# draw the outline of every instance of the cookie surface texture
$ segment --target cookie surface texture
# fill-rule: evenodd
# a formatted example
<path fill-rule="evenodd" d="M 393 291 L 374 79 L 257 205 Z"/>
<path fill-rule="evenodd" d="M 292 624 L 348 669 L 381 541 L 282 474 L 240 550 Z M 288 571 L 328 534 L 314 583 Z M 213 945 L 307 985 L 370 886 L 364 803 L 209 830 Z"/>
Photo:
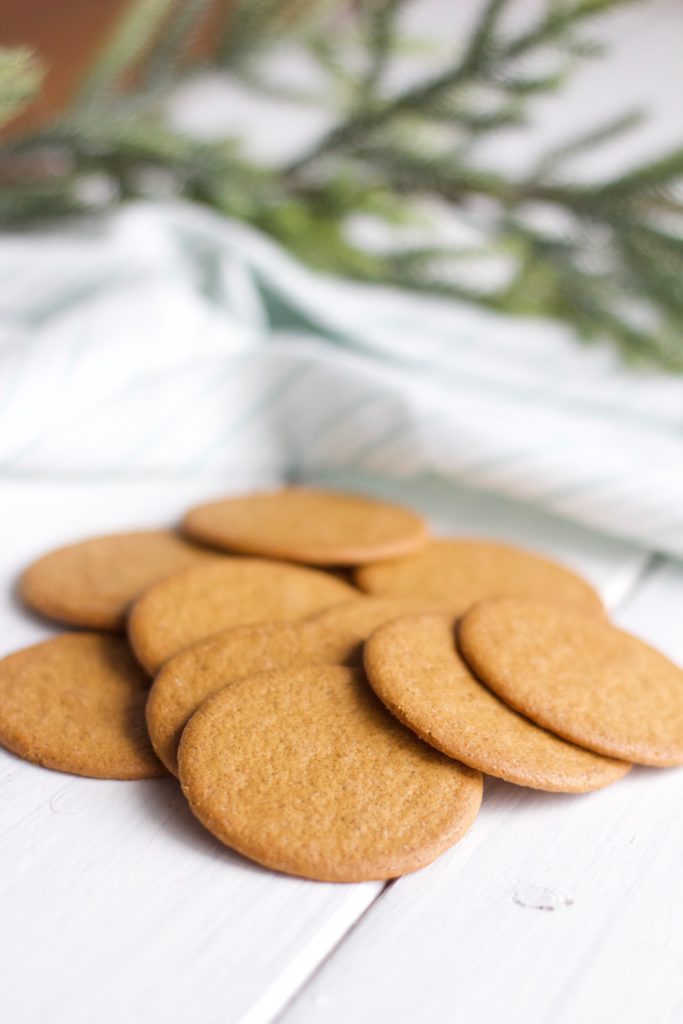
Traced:
<path fill-rule="evenodd" d="M 400 506 L 356 495 L 301 488 L 288 488 L 275 492 L 259 493 L 206 504 L 189 510 L 182 526 L 190 536 L 228 550 L 319 565 L 353 565 L 413 552 L 425 543 L 427 534 L 424 522 L 413 512 Z"/>
<path fill-rule="evenodd" d="M 144 713 L 148 681 L 123 638 L 106 634 L 75 633 L 57 637 L 5 657 L 0 663 L 0 743 L 18 756 L 45 767 L 89 777 L 117 779 L 140 779 L 167 774 L 153 752 L 146 731 Z"/>
<path fill-rule="evenodd" d="M 39 559 L 26 569 L 19 583 L 19 592 L 25 603 L 34 610 L 51 619 L 68 624 L 97 629 L 124 630 L 128 607 L 146 587 L 170 574 L 207 560 L 221 558 L 217 552 L 203 549 L 171 531 L 159 530 L 117 534 L 93 538 L 52 551 Z"/>
<path fill-rule="evenodd" d="M 461 621 L 459 634 L 461 650 L 469 665 L 504 701 L 539 724 L 573 742 L 606 755 L 646 765 L 669 766 L 683 763 L 683 671 L 647 644 L 596 617 L 582 615 L 562 607 L 512 599 L 484 602 L 469 612 Z"/>
<path fill-rule="evenodd" d="M 190 646 L 167 661 L 156 676 L 150 691 L 146 711 L 149 732 L 155 751 L 172 774 L 178 773 L 177 750 L 183 728 L 194 711 L 211 695 L 237 679 L 267 670 L 311 664 L 360 664 L 363 642 L 381 622 L 416 610 L 416 601 L 367 597 L 360 595 L 357 599 L 328 609 L 292 623 L 260 623 L 233 628 Z"/>
<path fill-rule="evenodd" d="M 331 575 L 308 568 L 273 561 L 224 557 L 177 574 L 149 588 L 134 605 L 129 616 L 129 637 L 138 660 L 153 675 L 164 661 L 189 645 L 229 627 L 256 622 L 294 620 L 326 607 L 349 600 L 359 594 L 354 587 Z"/>
<path fill-rule="evenodd" d="M 424 866 L 460 839 L 475 818 L 481 801 L 482 779 L 480 773 L 452 761 L 423 743 L 391 716 L 373 694 L 360 670 L 338 667 L 310 666 L 247 677 L 210 698 L 191 719 L 183 734 L 179 754 L 181 784 L 195 814 L 220 840 L 257 862 L 283 872 L 319 880 L 351 882 L 395 877 Z"/>
<path fill-rule="evenodd" d="M 461 614 L 478 601 L 488 598 L 503 596 L 529 597 L 540 600 L 551 600 L 600 613 L 603 609 L 600 597 L 589 584 L 565 567 L 520 549 L 486 541 L 453 538 L 432 540 L 416 555 L 397 560 L 360 567 L 355 574 L 355 581 L 361 589 L 371 593 L 396 596 L 419 596 L 444 603 L 453 614 Z"/>
<path fill-rule="evenodd" d="M 177 752 L 183 730 L 190 717 L 208 697 L 246 675 L 287 666 L 315 661 L 303 646 L 301 632 L 296 623 L 263 623 L 235 627 L 192 645 L 172 657 L 161 667 L 150 689 L 146 710 L 147 727 L 154 749 L 169 771 L 178 775 Z"/>
<path fill-rule="evenodd" d="M 625 775 L 631 765 L 589 751 L 561 739 L 515 712 L 474 677 L 458 653 L 453 621 L 443 616 L 422 615 L 401 618 L 380 627 L 365 644 L 365 665 L 367 677 L 378 696 L 394 715 L 423 739 L 446 754 L 486 773 L 520 785 L 555 792 L 585 792 L 604 787 Z"/>

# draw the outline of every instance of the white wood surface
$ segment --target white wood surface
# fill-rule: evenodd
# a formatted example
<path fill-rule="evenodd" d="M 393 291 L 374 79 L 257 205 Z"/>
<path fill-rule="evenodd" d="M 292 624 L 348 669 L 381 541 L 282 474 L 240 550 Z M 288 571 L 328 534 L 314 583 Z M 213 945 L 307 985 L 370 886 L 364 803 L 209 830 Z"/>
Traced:
<path fill-rule="evenodd" d="M 453 978 L 468 1013 L 490 996 L 490 963 L 504 962 L 517 945 L 511 978 L 539 945 L 538 969 L 559 970 L 568 944 L 581 956 L 593 955 L 626 887 L 632 893 L 650 857 L 665 844 L 661 815 L 636 830 L 632 819 L 675 801 L 674 775 L 665 773 L 651 786 L 648 773 L 636 773 L 623 786 L 586 800 L 543 797 L 497 783 L 488 784 L 484 809 L 467 840 L 429 870 L 391 885 L 323 885 L 284 877 L 258 868 L 220 846 L 193 821 L 173 780 L 124 783 L 79 779 L 33 767 L 0 750 L 0 964 L 0 1019 L 15 1024 L 142 1021 L 259 1024 L 273 1020 L 284 1010 L 286 1020 L 417 1019 L 427 1004 L 434 1020 L 449 1019 L 455 1004 Z M 11 584 L 23 564 L 48 547 L 94 532 L 171 521 L 191 502 L 220 490 L 213 482 L 90 484 L 25 481 L 2 484 L 4 543 L 0 568 L 0 646 L 2 653 L 49 635 L 51 628 L 26 614 L 11 597 Z M 588 574 L 613 601 L 634 587 L 648 558 L 640 551 L 545 517 L 525 519 L 517 508 L 423 482 L 401 486 L 444 529 L 493 533 L 546 548 Z M 510 903 L 511 887 L 519 883 L 566 888 L 578 901 L 560 914 L 542 914 Z M 555 927 L 555 945 L 545 933 L 561 918 L 573 922 L 571 935 Z M 600 874 L 600 850 L 613 868 L 613 880 Z M 593 873 L 597 881 L 590 903 L 583 896 Z M 546 1019 L 529 1013 L 536 1004 L 530 994 L 526 1020 Z M 235 488 L 255 481 L 233 481 Z"/>

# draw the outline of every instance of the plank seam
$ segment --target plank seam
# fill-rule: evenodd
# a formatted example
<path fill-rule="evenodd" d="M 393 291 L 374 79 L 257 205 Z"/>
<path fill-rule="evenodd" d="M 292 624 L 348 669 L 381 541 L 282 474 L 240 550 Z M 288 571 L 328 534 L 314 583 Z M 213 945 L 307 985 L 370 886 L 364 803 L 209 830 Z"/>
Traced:
<path fill-rule="evenodd" d="M 400 879 L 394 879 L 387 882 L 377 895 L 359 915 L 320 960 L 298 987 L 291 994 L 272 1018 L 269 1024 L 279 1024 L 292 1006 L 315 980 L 324 968 L 333 958 L 342 947 L 353 935 L 359 926 Z"/>

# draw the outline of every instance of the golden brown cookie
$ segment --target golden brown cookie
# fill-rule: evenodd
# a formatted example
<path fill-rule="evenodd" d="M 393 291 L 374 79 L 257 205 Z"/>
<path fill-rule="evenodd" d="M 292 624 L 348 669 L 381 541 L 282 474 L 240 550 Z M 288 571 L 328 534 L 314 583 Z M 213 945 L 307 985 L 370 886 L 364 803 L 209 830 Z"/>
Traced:
<path fill-rule="evenodd" d="M 220 557 L 216 552 L 201 548 L 170 530 L 132 532 L 92 538 L 48 553 L 26 569 L 19 583 L 20 595 L 27 605 L 50 619 L 73 625 L 99 629 L 123 630 L 129 605 L 148 586 L 166 576 L 195 564 Z"/>
<path fill-rule="evenodd" d="M 179 759 L 181 784 L 196 817 L 223 842 L 263 865 L 295 875 L 327 881 L 353 882 L 394 877 L 421 868 L 459 840 L 473 822 L 481 801 L 482 775 L 449 759 L 417 739 L 388 713 L 372 692 L 360 670 L 327 666 L 309 666 L 264 673 L 237 681 L 206 701 L 189 721 L 181 740 Z"/>
<path fill-rule="evenodd" d="M 183 729 L 189 718 L 205 699 L 236 679 L 266 670 L 317 663 L 345 665 L 357 663 L 361 660 L 362 643 L 379 624 L 409 611 L 424 610 L 425 603 L 360 596 L 352 601 L 337 605 L 296 622 L 262 623 L 235 627 L 192 645 L 168 660 L 159 671 L 150 690 L 146 713 L 149 732 L 154 748 L 164 764 L 173 774 L 177 774 L 177 749 Z"/>
<path fill-rule="evenodd" d="M 189 511 L 183 523 L 184 530 L 195 539 L 232 551 L 321 565 L 353 565 L 397 556 L 417 550 L 425 543 L 427 534 L 424 522 L 413 512 L 400 506 L 361 496 L 302 488 L 288 488 L 274 492 L 257 493 L 202 505 Z"/>
<path fill-rule="evenodd" d="M 123 638 L 106 634 L 74 633 L 54 638 L 12 654 L 0 661 L 0 743 L 19 756 L 45 767 L 90 777 L 118 779 L 139 779 L 164 775 L 166 771 L 153 753 L 146 731 L 144 711 L 147 694 L 147 680 Z"/>
<path fill-rule="evenodd" d="M 394 620 L 379 627 L 365 644 L 364 659 L 367 677 L 375 692 L 394 715 L 424 740 L 447 755 L 483 772 L 516 784 L 547 791 L 580 793 L 601 788 L 624 776 L 631 766 L 627 763 L 602 756 L 563 740 L 515 712 L 474 677 L 458 653 L 453 620 L 441 615 L 415 615 Z"/>
<path fill-rule="evenodd" d="M 600 612 L 604 609 L 598 595 L 588 583 L 564 567 L 528 552 L 501 544 L 471 539 L 435 539 L 420 551 L 409 557 L 361 567 L 355 572 L 355 581 L 360 588 L 369 593 L 396 596 L 419 596 L 445 604 L 453 614 L 461 614 L 479 600 L 500 596 L 516 596 L 555 601 L 590 611 Z"/>
<path fill-rule="evenodd" d="M 189 645 L 229 627 L 261 621 L 294 620 L 326 607 L 349 600 L 360 594 L 354 587 L 328 574 L 300 566 L 266 560 L 225 557 L 182 572 L 151 586 L 135 603 L 129 617 L 129 637 L 135 653 L 141 663 L 151 674 L 155 674 L 163 662 Z"/>
<path fill-rule="evenodd" d="M 505 702 L 540 725 L 573 742 L 606 755 L 641 764 L 663 766 L 683 764 L 683 671 L 642 641 L 612 626 L 606 620 L 550 604 L 511 599 L 480 603 L 461 620 L 459 636 L 462 653 L 471 667 Z"/>

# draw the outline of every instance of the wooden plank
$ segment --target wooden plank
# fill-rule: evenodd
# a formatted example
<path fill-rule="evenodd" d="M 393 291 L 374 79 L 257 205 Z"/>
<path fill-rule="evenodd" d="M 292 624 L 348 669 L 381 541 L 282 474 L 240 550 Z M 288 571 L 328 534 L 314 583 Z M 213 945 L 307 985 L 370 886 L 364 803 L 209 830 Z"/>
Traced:
<path fill-rule="evenodd" d="M 119 1022 L 125 1016 L 163 1022 L 194 1020 L 262 1024 L 273 1019 L 382 891 L 383 885 L 333 886 L 305 882 L 266 872 L 222 848 L 193 821 L 173 780 L 133 783 L 83 780 L 38 769 L 0 752 L 0 896 L 3 908 L 0 949 L 5 970 L 0 996 L 0 1015 L 14 1024 L 34 1024 L 35 1020 Z M 55 544 L 107 530 L 172 522 L 189 503 L 221 491 L 214 481 L 138 483 L 47 483 L 20 481 L 2 487 L 3 521 L 8 542 L 0 554 L 0 648 L 5 652 L 51 634 L 51 628 L 28 615 L 9 598 L 9 583 L 28 560 Z M 576 552 L 576 559 L 603 588 L 640 570 L 643 555 L 621 545 L 586 539 L 587 549 L 556 523 L 547 545 Z M 443 495 L 428 493 L 427 512 L 438 513 L 445 529 L 462 526 L 463 505 L 441 504 Z M 459 859 L 480 842 L 496 818 L 492 814 L 452 856 Z M 233 488 L 273 481 L 231 481 Z M 500 813 L 511 814 L 504 801 Z"/>
<path fill-rule="evenodd" d="M 282 1024 L 392 1021 L 396 1024 L 425 1020 L 536 1022 L 674 1022 L 683 1016 L 683 884 L 679 867 L 683 852 L 683 770 L 634 769 L 623 781 L 599 793 L 578 797 L 534 793 L 493 780 L 487 782 L 483 809 L 467 840 L 426 870 L 394 883 L 281 1018 Z M 683 663 L 683 634 L 679 622 L 683 593 L 683 567 L 668 562 L 655 568 L 616 614 L 616 621 L 660 646 Z"/>
<path fill-rule="evenodd" d="M 221 846 L 194 821 L 174 779 L 132 784 L 73 779 L 26 765 L 0 752 L 0 798 L 2 802 L 0 899 L 3 909 L 0 949 L 3 965 L 2 1018 L 15 1024 L 33 1024 L 40 1020 L 80 1022 L 138 1019 L 149 1021 L 238 1021 L 283 973 L 288 979 L 277 992 L 280 1007 L 309 970 L 302 954 L 316 942 L 316 963 L 371 901 L 380 887 L 319 885 L 265 871 Z"/>

